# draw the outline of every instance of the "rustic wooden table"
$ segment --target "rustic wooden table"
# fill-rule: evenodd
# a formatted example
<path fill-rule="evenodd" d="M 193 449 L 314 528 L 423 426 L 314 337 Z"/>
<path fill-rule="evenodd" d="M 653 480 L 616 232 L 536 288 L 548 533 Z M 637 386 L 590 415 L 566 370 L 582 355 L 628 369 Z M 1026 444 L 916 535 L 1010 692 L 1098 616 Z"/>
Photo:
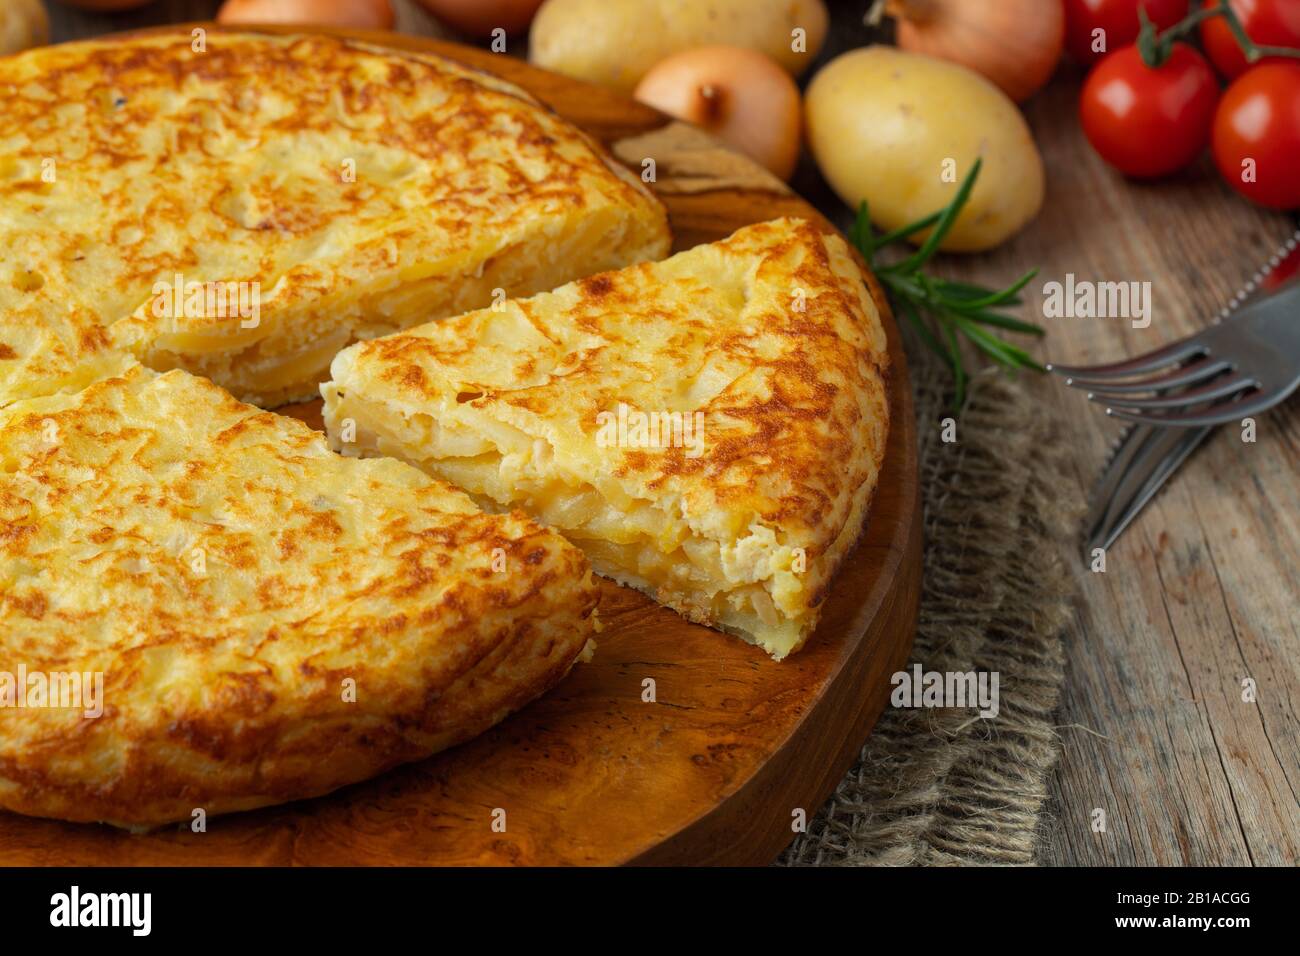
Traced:
<path fill-rule="evenodd" d="M 1043 829 L 1042 861 L 1063 864 L 1295 865 L 1300 859 L 1300 477 L 1300 400 L 1258 419 L 1258 442 L 1244 444 L 1240 427 L 1223 427 L 1197 453 L 1109 552 L 1104 575 L 1076 565 L 1081 593 L 1074 625 L 1066 635 L 1067 671 L 1059 720 L 1064 748 L 1052 787 L 1052 816 Z M 1075 110 L 1078 78 L 1059 80 L 1027 108 L 1049 171 L 1049 193 L 1042 217 L 1013 245 L 960 267 L 967 274 L 1005 278 L 1031 266 L 1041 266 L 1040 282 L 1077 278 L 1151 282 L 1152 322 L 1143 330 L 1124 319 L 1041 319 L 1042 297 L 1027 299 L 1050 332 L 1041 353 L 1058 361 L 1085 365 L 1136 355 L 1202 328 L 1296 228 L 1294 220 L 1252 208 L 1221 185 L 1208 161 L 1181 179 L 1150 186 L 1128 184 L 1098 161 L 1079 132 Z M 1120 429 L 1079 394 L 1046 380 L 1035 383 L 1034 394 L 1072 433 L 1076 468 L 1061 500 L 1080 498 L 1091 488 Z M 1107 811 L 1108 831 L 1096 834 L 1090 825 L 1094 807 Z M 1243 701 L 1243 680 L 1257 686 L 1257 701 Z"/>
<path fill-rule="evenodd" d="M 1244 443 L 1237 428 L 1221 428 L 1109 552 L 1104 575 L 1077 566 L 1081 595 L 1074 624 L 1065 637 L 1068 663 L 1059 721 L 1063 747 L 1042 829 L 1040 859 L 1047 864 L 1295 865 L 1300 858 L 1300 531 L 1300 399 L 1258 420 L 1258 442 Z M 1104 166 L 1083 141 L 1075 115 L 1080 73 L 1069 65 L 1026 109 L 1049 170 L 1049 194 L 1043 214 L 1021 237 L 992 255 L 944 261 L 947 271 L 997 283 L 1035 265 L 1042 270 L 1027 300 L 1027 314 L 1049 326 L 1043 356 L 1076 364 L 1111 360 L 1144 351 L 1203 326 L 1296 227 L 1294 219 L 1253 209 L 1220 184 L 1207 162 L 1178 179 L 1146 186 L 1126 182 Z M 1041 319 L 1041 284 L 1069 274 L 1081 279 L 1152 282 L 1153 320 L 1147 329 L 1135 329 L 1124 319 Z M 1032 382 L 1034 398 L 1071 433 L 1076 470 L 1061 500 L 1084 498 L 1119 430 L 1082 398 L 1045 379 Z M 111 16 L 76 12 L 49 0 L 56 41 L 140 26 L 210 18 L 218 0 L 160 0 L 138 11 Z M 838 4 L 825 58 L 870 41 L 859 21 L 861 3 Z M 846 214 L 806 163 L 795 187 L 841 224 Z M 401 29 L 435 34 L 432 23 L 401 0 Z M 1254 680 L 1258 699 L 1243 701 L 1244 680 Z M 1092 828 L 1097 807 L 1106 812 L 1105 832 Z"/>

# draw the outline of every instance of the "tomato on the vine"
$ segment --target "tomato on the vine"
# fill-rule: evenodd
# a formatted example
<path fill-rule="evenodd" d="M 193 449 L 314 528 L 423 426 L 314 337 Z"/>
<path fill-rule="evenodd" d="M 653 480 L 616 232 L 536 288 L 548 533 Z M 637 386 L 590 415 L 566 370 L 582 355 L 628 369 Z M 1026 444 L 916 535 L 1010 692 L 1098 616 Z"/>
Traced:
<path fill-rule="evenodd" d="M 1213 155 L 1220 172 L 1231 187 L 1254 202 L 1275 209 L 1300 209 L 1300 62 L 1280 61 L 1256 65 L 1232 83 L 1224 94 L 1215 116 L 1213 130 Z"/>
<path fill-rule="evenodd" d="M 1300 0 L 1230 0 L 1230 5 L 1240 20 L 1249 38 L 1257 45 L 1300 49 Z M 1219 71 L 1230 80 L 1244 73 L 1249 65 L 1238 41 L 1224 17 L 1216 16 L 1204 21 L 1200 28 L 1202 43 L 1206 53 Z M 1285 62 L 1286 57 L 1267 57 L 1257 62 Z"/>
<path fill-rule="evenodd" d="M 1203 56 L 1187 44 L 1175 44 L 1167 61 L 1157 69 L 1146 65 L 1136 45 L 1112 53 L 1092 70 L 1084 85 L 1080 107 L 1083 129 L 1092 145 L 1107 162 L 1130 177 L 1153 178 L 1173 173 L 1194 161 L 1208 145 L 1219 90 L 1216 76 Z"/>
<path fill-rule="evenodd" d="M 1144 8 L 1149 19 L 1162 31 L 1182 21 L 1189 13 L 1190 0 L 1065 0 L 1067 29 L 1066 46 L 1072 57 L 1078 62 L 1088 65 L 1136 41 L 1140 28 L 1139 5 Z M 1095 35 L 1098 30 L 1102 31 L 1100 36 Z M 1093 49 L 1100 44 L 1101 50 Z"/>

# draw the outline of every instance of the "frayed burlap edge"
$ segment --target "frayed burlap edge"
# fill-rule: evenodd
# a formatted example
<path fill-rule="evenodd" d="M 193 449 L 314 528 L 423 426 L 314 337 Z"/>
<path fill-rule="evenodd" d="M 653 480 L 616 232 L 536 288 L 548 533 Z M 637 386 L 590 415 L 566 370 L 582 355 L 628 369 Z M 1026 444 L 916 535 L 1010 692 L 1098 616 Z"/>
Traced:
<path fill-rule="evenodd" d="M 946 415 L 946 369 L 912 349 L 925 535 L 923 590 L 912 660 L 928 671 L 988 671 L 1000 674 L 998 717 L 980 720 L 973 709 L 885 709 L 855 765 L 828 801 L 777 862 L 786 865 L 899 865 L 1028 864 L 1034 861 L 1036 827 L 1059 748 L 1053 720 L 1063 679 L 1062 631 L 1070 613 L 1074 580 L 1067 565 L 1080 511 L 1060 500 L 1066 471 L 1065 442 L 1022 383 L 995 372 L 977 375 L 957 427 L 957 442 L 942 442 L 939 423 Z"/>

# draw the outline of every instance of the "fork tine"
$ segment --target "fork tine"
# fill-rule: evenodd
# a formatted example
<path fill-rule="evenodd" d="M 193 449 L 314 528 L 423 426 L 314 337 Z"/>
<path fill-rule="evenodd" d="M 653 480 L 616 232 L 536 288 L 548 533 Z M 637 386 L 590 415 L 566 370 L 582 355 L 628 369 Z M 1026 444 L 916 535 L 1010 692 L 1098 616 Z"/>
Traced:
<path fill-rule="evenodd" d="M 1136 425 L 1127 461 L 1098 486 L 1085 529 L 1085 560 L 1089 559 L 1091 548 L 1108 546 L 1121 530 L 1121 521 L 1133 502 L 1134 496 L 1148 481 L 1160 463 L 1178 443 L 1181 430 L 1158 429 Z"/>
<path fill-rule="evenodd" d="M 1238 420 L 1273 407 L 1278 402 L 1278 389 L 1254 391 L 1235 400 L 1192 411 L 1177 411 L 1169 413 L 1135 411 L 1131 412 L 1116 407 L 1106 408 L 1107 415 L 1120 419 L 1152 425 L 1187 427 L 1216 425 Z"/>
<path fill-rule="evenodd" d="M 1101 475 L 1091 492 L 1089 499 L 1089 508 L 1084 528 L 1096 528 L 1105 521 L 1114 505 L 1115 496 L 1126 475 L 1132 470 L 1134 460 L 1140 456 L 1147 445 L 1158 440 L 1159 436 L 1169 434 L 1169 430 L 1157 429 L 1146 426 L 1127 426 L 1125 431 L 1111 452 L 1105 464 Z"/>
<path fill-rule="evenodd" d="M 1196 385 L 1234 367 L 1228 362 L 1221 360 L 1213 360 L 1187 366 L 1168 375 L 1132 382 L 1109 382 L 1092 386 L 1088 396 L 1091 400 L 1096 396 L 1120 396 L 1149 391 L 1158 391 Z"/>
<path fill-rule="evenodd" d="M 1225 420 L 1238 421 L 1242 418 L 1254 415 L 1270 409 L 1286 399 L 1291 392 L 1289 389 L 1275 389 L 1262 389 L 1256 392 L 1244 395 L 1234 402 L 1224 407 L 1225 411 L 1232 411 L 1231 417 Z"/>
<path fill-rule="evenodd" d="M 1050 363 L 1046 366 L 1048 370 L 1067 377 L 1067 385 L 1086 385 L 1090 382 L 1100 383 L 1155 371 L 1205 353 L 1206 347 L 1193 337 L 1160 348 L 1153 351 L 1122 362 L 1092 366 L 1067 366 Z"/>
<path fill-rule="evenodd" d="M 1229 397 L 1250 388 L 1259 388 L 1259 382 L 1247 376 L 1235 375 L 1224 381 L 1211 383 L 1204 386 L 1170 395 L 1163 395 L 1146 398 L 1134 398 L 1111 396 L 1088 396 L 1093 400 L 1114 408 L 1147 410 L 1152 409 L 1181 409 L 1205 402 Z"/>
<path fill-rule="evenodd" d="M 1108 548 L 1184 461 L 1204 440 L 1211 432 L 1210 428 L 1189 429 L 1157 429 L 1145 436 L 1137 460 L 1130 464 L 1102 507 L 1096 509 L 1087 528 L 1084 556 L 1085 561 L 1091 560 L 1091 552 L 1095 547 Z"/>

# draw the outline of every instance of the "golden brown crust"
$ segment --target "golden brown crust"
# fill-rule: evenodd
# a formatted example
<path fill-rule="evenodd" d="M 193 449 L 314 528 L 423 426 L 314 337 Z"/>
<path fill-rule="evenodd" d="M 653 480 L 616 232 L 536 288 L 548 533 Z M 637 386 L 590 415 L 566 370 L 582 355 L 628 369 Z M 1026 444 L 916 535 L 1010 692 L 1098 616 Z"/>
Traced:
<path fill-rule="evenodd" d="M 140 827 L 189 817 L 196 807 L 213 814 L 320 794 L 475 735 L 560 680 L 588 642 L 597 593 L 581 552 L 521 515 L 483 515 L 464 495 L 395 461 L 345 461 L 329 451 L 319 434 L 296 422 L 243 405 L 210 383 L 176 371 L 160 376 L 137 367 L 80 392 L 20 402 L 0 414 L 0 672 L 103 674 L 102 716 L 85 717 L 85 709 L 0 707 L 0 807 L 36 815 Z M 355 701 L 346 700 L 347 680 L 355 683 Z"/>
<path fill-rule="evenodd" d="M 186 33 L 60 45 L 0 61 L 0 312 L 0 401 L 84 383 L 81 365 L 100 361 L 106 349 L 126 349 L 155 368 L 185 367 L 266 405 L 313 391 L 334 352 L 349 341 L 489 304 L 495 286 L 526 295 L 591 272 L 667 253 L 668 235 L 665 211 L 647 190 L 584 135 L 512 85 L 437 56 L 386 50 L 325 36 L 255 35 L 212 29 L 199 53 Z M 228 306 L 177 318 L 155 312 L 160 283 L 173 285 L 178 275 L 187 283 L 247 283 L 262 299 L 257 323 Z"/>
<path fill-rule="evenodd" d="M 552 292 L 357 345 L 338 355 L 323 393 L 333 441 L 340 418 L 351 415 L 361 428 L 383 416 L 406 420 L 409 434 L 388 444 L 387 451 L 413 441 L 404 456 L 454 480 L 461 463 L 489 453 L 528 460 L 524 468 L 577 476 L 613 502 L 648 502 L 677 515 L 697 537 L 721 543 L 720 561 L 738 581 L 763 582 L 779 609 L 811 626 L 832 575 L 855 540 L 879 471 L 890 419 L 885 388 L 888 359 L 883 327 L 845 242 L 802 220 L 783 219 L 744 228 L 722 242 L 695 248 L 665 261 L 589 277 Z M 651 448 L 601 444 L 600 421 L 622 405 L 639 412 L 673 411 L 699 415 L 704 428 L 699 452 L 683 443 Z M 726 624 L 686 588 L 657 596 L 697 620 Z M 791 549 L 802 549 L 808 566 L 790 580 Z M 544 441 L 548 455 L 540 460 L 516 436 Z M 520 496 L 486 491 L 499 502 L 532 507 Z"/>

